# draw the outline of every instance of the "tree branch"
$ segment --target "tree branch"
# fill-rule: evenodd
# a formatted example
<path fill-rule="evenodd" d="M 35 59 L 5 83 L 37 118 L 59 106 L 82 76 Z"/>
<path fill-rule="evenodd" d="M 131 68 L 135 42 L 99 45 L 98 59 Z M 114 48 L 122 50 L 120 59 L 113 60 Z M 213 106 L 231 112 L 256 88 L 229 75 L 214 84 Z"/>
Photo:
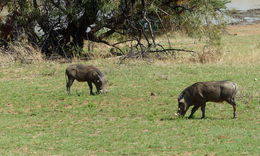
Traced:
<path fill-rule="evenodd" d="M 197 54 L 198 53 L 192 50 L 180 49 L 171 48 L 167 48 L 169 49 L 155 50 L 149 50 L 148 52 L 152 53 L 161 52 L 174 51 L 175 51 L 182 52 L 180 51 L 185 52 L 193 53 Z"/>

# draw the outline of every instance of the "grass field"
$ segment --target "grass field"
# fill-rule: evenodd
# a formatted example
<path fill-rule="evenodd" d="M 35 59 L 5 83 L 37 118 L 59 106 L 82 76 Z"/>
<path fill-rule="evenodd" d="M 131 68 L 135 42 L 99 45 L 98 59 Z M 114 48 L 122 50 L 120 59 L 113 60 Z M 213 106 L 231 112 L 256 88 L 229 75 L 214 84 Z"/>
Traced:
<path fill-rule="evenodd" d="M 260 155 L 260 51 L 260 34 L 254 34 L 246 35 L 235 32 L 239 35 L 225 36 L 223 40 L 223 55 L 220 61 L 205 64 L 181 62 L 172 60 L 160 61 L 142 61 L 134 60 L 119 64 L 117 59 L 99 59 L 81 63 L 93 64 L 99 67 L 107 76 L 109 93 L 96 96 L 90 96 L 87 84 L 76 82 L 72 87 L 72 95 L 68 96 L 65 90 L 65 82 L 64 69 L 70 64 L 61 64 L 53 62 L 44 62 L 30 65 L 16 64 L 0 67 L 0 147 L 0 155 L 251 155 Z M 177 111 L 177 97 L 184 88 L 197 81 L 208 81 L 211 80 L 232 80 L 239 85 L 239 94 L 237 98 L 238 106 L 238 119 L 232 119 L 232 106 L 225 103 L 208 103 L 206 110 L 206 119 L 200 120 L 201 114 L 199 109 L 195 114 L 194 119 L 178 118 L 173 114 Z M 179 41 L 180 47 L 190 44 L 188 40 L 184 42 Z"/>

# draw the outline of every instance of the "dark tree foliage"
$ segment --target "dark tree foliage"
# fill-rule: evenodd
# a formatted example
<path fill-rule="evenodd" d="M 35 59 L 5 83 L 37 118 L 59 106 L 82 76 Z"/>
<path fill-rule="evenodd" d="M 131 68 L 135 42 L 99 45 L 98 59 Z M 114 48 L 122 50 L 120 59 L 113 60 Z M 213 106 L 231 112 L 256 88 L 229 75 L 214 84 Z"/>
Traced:
<path fill-rule="evenodd" d="M 225 9 L 225 4 L 229 1 L 225 0 L 5 0 L 5 4 L 8 8 L 11 17 L 12 14 L 17 25 L 14 29 L 22 34 L 26 34 L 29 42 L 36 46 L 40 47 L 42 51 L 47 55 L 54 53 L 58 53 L 66 57 L 80 55 L 84 46 L 84 40 L 89 40 L 95 42 L 103 43 L 115 48 L 122 52 L 118 45 L 125 42 L 131 42 L 133 46 L 129 47 L 130 51 L 134 51 L 140 53 L 153 52 L 155 47 L 160 47 L 161 51 L 174 50 L 179 49 L 168 49 L 156 43 L 156 36 L 171 31 L 181 29 L 191 36 L 198 36 L 206 34 L 209 27 L 214 27 L 222 23 L 223 10 Z M 110 43 L 108 38 L 116 34 L 122 36 L 126 39 L 116 43 Z"/>

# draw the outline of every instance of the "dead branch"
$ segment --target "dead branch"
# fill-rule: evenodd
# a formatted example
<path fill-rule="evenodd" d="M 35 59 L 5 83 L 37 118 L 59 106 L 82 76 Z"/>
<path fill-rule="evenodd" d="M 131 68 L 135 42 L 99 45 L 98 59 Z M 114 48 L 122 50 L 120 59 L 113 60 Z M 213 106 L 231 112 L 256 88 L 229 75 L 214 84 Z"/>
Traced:
<path fill-rule="evenodd" d="M 145 10 L 144 15 L 143 17 L 148 24 L 149 31 L 153 42 L 153 45 L 157 44 L 155 42 L 155 38 L 151 24 L 151 23 L 146 16 L 146 12 Z"/>
<path fill-rule="evenodd" d="M 150 53 L 165 52 L 173 51 L 176 52 L 186 52 L 190 53 L 197 54 L 197 52 L 192 50 L 181 49 L 171 48 L 167 48 L 169 49 L 155 50 L 151 50 L 147 51 Z"/>

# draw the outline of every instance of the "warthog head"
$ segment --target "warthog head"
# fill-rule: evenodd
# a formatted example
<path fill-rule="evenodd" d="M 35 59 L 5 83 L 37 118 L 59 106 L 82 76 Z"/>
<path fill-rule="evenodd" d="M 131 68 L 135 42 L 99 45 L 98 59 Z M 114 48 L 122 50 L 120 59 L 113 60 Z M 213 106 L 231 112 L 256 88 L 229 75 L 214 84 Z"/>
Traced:
<path fill-rule="evenodd" d="M 96 83 L 97 93 L 101 93 L 102 94 L 107 92 L 108 91 L 104 88 L 106 88 L 107 80 L 103 77 L 99 77 L 98 81 L 97 79 L 96 81 L 95 85 Z"/>
<path fill-rule="evenodd" d="M 178 110 L 176 114 L 178 116 L 184 116 L 186 113 L 188 109 L 188 106 L 184 98 L 180 98 L 182 99 L 178 99 Z"/>

